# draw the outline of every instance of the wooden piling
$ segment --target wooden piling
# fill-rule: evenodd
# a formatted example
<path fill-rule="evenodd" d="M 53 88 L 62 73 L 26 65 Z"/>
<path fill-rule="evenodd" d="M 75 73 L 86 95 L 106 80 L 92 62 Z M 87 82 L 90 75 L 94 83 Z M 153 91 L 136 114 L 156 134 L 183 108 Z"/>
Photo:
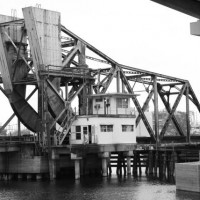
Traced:
<path fill-rule="evenodd" d="M 166 163 L 167 177 L 169 181 L 170 178 L 170 155 L 167 151 L 166 158 Z"/>
<path fill-rule="evenodd" d="M 137 176 L 137 151 L 134 151 L 134 155 L 133 166 L 133 176 Z"/>
<path fill-rule="evenodd" d="M 131 173 L 131 158 L 133 155 L 133 151 L 129 151 L 124 153 L 124 157 L 126 157 L 126 163 L 127 171 L 127 175 L 130 175 Z"/>
<path fill-rule="evenodd" d="M 108 174 L 111 175 L 112 173 L 112 169 L 110 160 L 111 154 L 112 153 L 109 153 L 109 157 L 107 159 L 107 166 Z"/>
<path fill-rule="evenodd" d="M 158 150 L 156 150 L 154 154 L 154 176 L 157 176 L 157 172 L 158 162 Z"/>
<path fill-rule="evenodd" d="M 147 174 L 152 175 L 153 175 L 153 159 L 154 161 L 153 156 L 153 151 L 151 150 L 149 150 L 149 164 L 148 162 L 149 168 L 149 173 Z"/>
<path fill-rule="evenodd" d="M 142 174 L 141 163 L 141 159 L 140 152 L 137 152 L 137 159 L 138 165 L 139 173 L 140 177 Z"/>
<path fill-rule="evenodd" d="M 117 166 L 117 175 L 120 176 L 122 175 L 121 160 L 121 152 L 118 152 Z"/>
<path fill-rule="evenodd" d="M 159 178 L 162 178 L 163 176 L 163 155 L 162 151 L 160 151 L 158 157 L 158 161 L 159 165 L 158 163 L 159 171 Z"/>
<path fill-rule="evenodd" d="M 125 158 L 123 152 L 122 153 L 122 163 L 124 175 L 126 175 L 127 171 L 126 173 L 126 165 Z"/>
<path fill-rule="evenodd" d="M 123 168 L 124 175 L 126 175 L 126 166 L 125 159 L 123 153 L 124 152 L 118 152 L 117 168 L 117 175 L 121 176 L 122 174 L 122 166 Z"/>
<path fill-rule="evenodd" d="M 166 175 L 167 159 L 167 155 L 166 150 L 163 154 L 163 167 L 162 176 L 165 177 Z"/>

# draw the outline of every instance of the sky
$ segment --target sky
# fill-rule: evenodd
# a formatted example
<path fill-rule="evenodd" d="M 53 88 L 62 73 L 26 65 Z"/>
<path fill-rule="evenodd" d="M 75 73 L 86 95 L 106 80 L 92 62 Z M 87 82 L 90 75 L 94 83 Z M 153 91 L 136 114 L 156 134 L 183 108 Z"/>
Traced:
<path fill-rule="evenodd" d="M 190 23 L 197 21 L 197 19 L 155 3 L 149 0 L 61 0 L 55 1 L 51 0 L 6 0 L 0 10 L 0 14 L 11 15 L 12 9 L 16 9 L 17 17 L 22 17 L 22 7 L 35 6 L 40 3 L 41 8 L 57 11 L 61 13 L 61 23 L 70 30 L 83 39 L 119 63 L 154 72 L 189 80 L 199 100 L 200 98 L 200 80 L 198 71 L 200 64 L 199 54 L 200 46 L 200 37 L 190 35 Z M 5 107 L 7 100 L 2 97 L 0 109 L 5 111 L 3 116 L 0 116 L 0 122 L 4 120 L 3 118 L 9 117 L 12 113 L 10 108 Z"/>

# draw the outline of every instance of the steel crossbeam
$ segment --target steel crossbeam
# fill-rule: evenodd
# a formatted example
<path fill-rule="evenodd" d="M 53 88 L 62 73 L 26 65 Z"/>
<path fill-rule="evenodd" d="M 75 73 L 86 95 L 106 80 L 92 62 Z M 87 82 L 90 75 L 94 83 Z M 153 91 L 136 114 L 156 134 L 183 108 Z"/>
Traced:
<path fill-rule="evenodd" d="M 140 105 L 138 100 L 137 100 L 136 96 L 133 96 L 132 99 L 138 111 L 139 112 L 144 124 L 150 135 L 153 139 L 155 142 L 156 140 L 156 139 L 153 131 L 143 111 Z M 120 70 L 121 78 L 127 89 L 130 94 L 134 94 L 128 81 L 125 75 L 124 74 L 122 69 L 120 67 Z"/>
<path fill-rule="evenodd" d="M 175 126 L 178 131 L 178 132 L 181 136 L 185 136 L 184 135 L 183 131 L 176 118 L 172 112 L 172 109 L 170 107 L 168 102 L 167 102 L 161 89 L 163 89 L 160 87 L 162 86 L 158 87 L 158 93 L 160 96 L 162 101 L 165 106 L 166 109 L 169 114 L 171 113 L 173 114 L 171 114 L 172 116 L 171 117 L 173 122 Z M 161 140 L 164 135 L 166 133 L 162 133 L 163 135 L 159 137 Z"/>
<path fill-rule="evenodd" d="M 177 97 L 175 102 L 171 110 L 169 113 L 169 115 L 163 127 L 163 128 L 160 133 L 160 139 L 161 137 L 161 140 L 164 135 L 167 129 L 170 122 L 173 117 L 173 115 L 183 95 L 183 93 L 184 93 L 187 86 L 187 83 L 186 83 L 182 86 L 181 91 Z"/>

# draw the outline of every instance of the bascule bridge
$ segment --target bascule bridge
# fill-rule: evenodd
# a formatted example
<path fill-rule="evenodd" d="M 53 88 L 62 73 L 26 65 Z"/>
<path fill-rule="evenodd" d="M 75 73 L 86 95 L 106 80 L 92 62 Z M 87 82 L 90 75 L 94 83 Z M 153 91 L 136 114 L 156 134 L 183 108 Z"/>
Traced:
<path fill-rule="evenodd" d="M 19 118 L 19 137 L 13 137 L 8 141 L 6 137 L 2 137 L 0 159 L 1 164 L 0 174 L 16 175 L 20 177 L 26 173 L 29 178 L 34 172 L 39 178 L 42 173 L 50 173 L 50 179 L 54 179 L 61 168 L 75 168 L 76 178 L 79 178 L 84 169 L 101 169 L 104 176 L 106 176 L 111 153 L 119 153 L 119 156 L 126 157 L 127 165 L 127 173 L 131 172 L 131 159 L 138 148 L 148 149 L 150 145 L 155 150 L 161 149 L 165 146 L 186 145 L 198 147 L 199 136 L 193 137 L 190 132 L 190 103 L 200 112 L 200 104 L 188 80 L 144 70 L 121 64 L 111 58 L 67 29 L 61 22 L 62 18 L 59 13 L 34 7 L 22 8 L 24 18 L 21 19 L 0 15 L 0 61 L 1 81 L 2 85 L 0 89 L 8 99 L 14 113 L 2 127 L 1 131 L 5 128 L 15 115 Z M 176 117 L 175 113 L 180 102 L 184 102 L 185 108 L 185 114 L 186 134 Z M 160 101 L 168 114 L 162 128 L 159 127 L 159 109 Z M 20 135 L 20 122 L 32 132 L 33 136 L 28 139 Z M 141 122 L 150 137 L 136 137 L 136 129 Z M 154 128 L 145 113 L 151 104 L 153 111 Z M 174 124 L 176 131 L 175 135 L 166 136 L 170 123 Z M 27 101 L 36 93 L 37 110 Z M 30 85 L 33 89 L 28 96 L 27 91 Z M 144 100 L 140 101 L 141 96 Z M 73 108 L 76 103 L 76 109 Z"/>

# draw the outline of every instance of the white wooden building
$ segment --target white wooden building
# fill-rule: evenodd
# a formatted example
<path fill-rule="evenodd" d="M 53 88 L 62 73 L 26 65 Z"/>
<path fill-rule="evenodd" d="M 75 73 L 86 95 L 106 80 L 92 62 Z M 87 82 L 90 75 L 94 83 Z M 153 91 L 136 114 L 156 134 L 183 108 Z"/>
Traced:
<path fill-rule="evenodd" d="M 113 94 L 103 94 L 91 95 L 90 98 L 92 98 L 92 114 L 88 115 L 78 116 L 77 119 L 73 123 L 71 130 L 70 143 L 73 144 L 132 144 L 136 143 L 135 115 L 133 109 L 130 108 L 130 99 L 133 95 L 121 93 L 115 93 Z"/>

